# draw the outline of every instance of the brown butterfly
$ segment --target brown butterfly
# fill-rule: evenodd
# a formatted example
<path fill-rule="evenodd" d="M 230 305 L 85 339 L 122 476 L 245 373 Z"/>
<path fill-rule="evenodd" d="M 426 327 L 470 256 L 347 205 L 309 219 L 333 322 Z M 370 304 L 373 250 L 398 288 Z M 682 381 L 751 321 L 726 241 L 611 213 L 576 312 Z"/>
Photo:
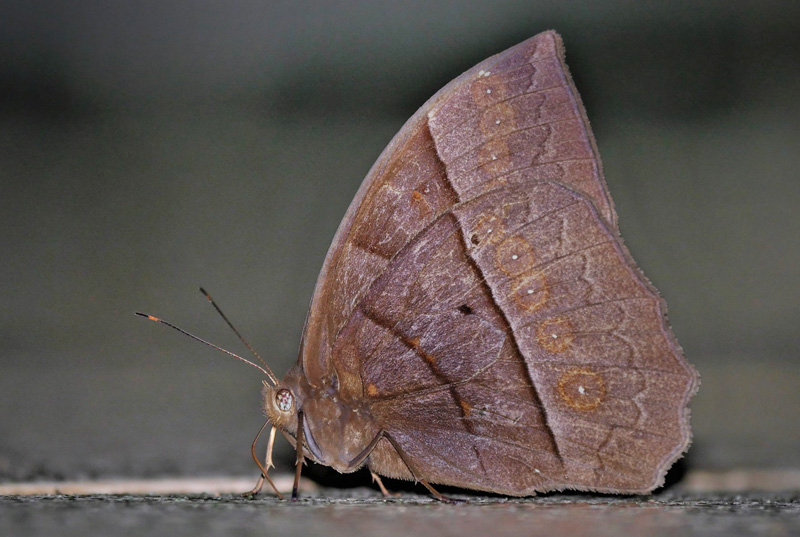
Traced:
<path fill-rule="evenodd" d="M 440 498 L 432 483 L 512 495 L 567 489 L 643 494 L 661 485 L 668 467 L 686 451 L 690 438 L 688 401 L 697 389 L 698 375 L 685 358 L 665 318 L 666 306 L 623 245 L 596 146 L 581 100 L 567 71 L 561 38 L 552 30 L 536 36 L 475 66 L 440 90 L 403 126 L 366 176 L 336 234 L 321 270 L 305 325 L 298 361 L 282 381 L 265 382 L 264 407 L 272 427 L 284 432 L 298 451 L 297 477 L 304 457 L 347 474 L 365 465 L 374 475 L 419 481 Z"/>

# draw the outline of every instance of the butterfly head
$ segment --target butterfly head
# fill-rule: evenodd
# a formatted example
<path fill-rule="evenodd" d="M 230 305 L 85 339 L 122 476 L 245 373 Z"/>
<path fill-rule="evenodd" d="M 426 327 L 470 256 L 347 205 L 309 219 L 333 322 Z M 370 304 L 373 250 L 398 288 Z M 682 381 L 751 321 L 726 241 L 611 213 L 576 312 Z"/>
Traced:
<path fill-rule="evenodd" d="M 299 378 L 290 371 L 283 380 L 274 385 L 264 381 L 263 398 L 264 410 L 270 422 L 276 427 L 292 435 L 296 434 L 297 416 L 298 412 L 302 406 L 302 402 L 305 398 L 304 390 L 298 382 Z"/>
<path fill-rule="evenodd" d="M 357 458 L 377 432 L 370 414 L 359 405 L 350 400 L 343 400 L 337 389 L 338 383 L 326 383 L 313 387 L 299 369 L 292 369 L 281 382 L 274 386 L 265 382 L 263 391 L 265 412 L 273 425 L 297 439 L 298 413 L 303 414 L 303 443 L 308 453 L 316 462 L 330 466 L 341 472 L 350 472 L 360 468 L 362 461 Z"/>

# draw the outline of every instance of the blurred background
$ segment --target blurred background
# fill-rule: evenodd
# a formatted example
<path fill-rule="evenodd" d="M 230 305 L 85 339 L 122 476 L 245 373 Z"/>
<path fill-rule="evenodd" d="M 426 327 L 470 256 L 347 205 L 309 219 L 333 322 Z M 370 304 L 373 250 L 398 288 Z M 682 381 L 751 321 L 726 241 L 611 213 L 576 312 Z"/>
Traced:
<path fill-rule="evenodd" d="M 568 62 L 592 122 L 625 241 L 642 268 L 667 299 L 674 330 L 703 381 L 692 406 L 695 440 L 687 461 L 689 468 L 800 467 L 800 335 L 800 4 L 781 2 L 526 2 L 175 2 L 3 2 L 0 11 L 0 480 L 258 474 L 249 456 L 250 442 L 262 423 L 259 372 L 167 329 L 134 316 L 137 310 L 160 316 L 233 351 L 247 352 L 196 289 L 202 284 L 280 376 L 295 361 L 303 322 L 319 268 L 338 224 L 366 172 L 396 131 L 429 96 L 469 67 L 541 31 L 554 28 L 564 36 Z M 279 442 L 281 467 L 291 469 L 287 443 Z"/>

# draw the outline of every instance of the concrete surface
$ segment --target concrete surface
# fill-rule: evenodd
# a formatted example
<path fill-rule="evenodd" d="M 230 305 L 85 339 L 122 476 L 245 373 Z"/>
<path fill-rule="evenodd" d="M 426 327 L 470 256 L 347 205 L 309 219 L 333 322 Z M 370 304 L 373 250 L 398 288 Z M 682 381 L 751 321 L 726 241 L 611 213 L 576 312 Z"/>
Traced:
<path fill-rule="evenodd" d="M 407 493 L 400 499 L 384 499 L 371 489 L 326 490 L 313 497 L 305 497 L 296 502 L 281 501 L 270 497 L 248 500 L 235 496 L 208 497 L 204 496 L 10 496 L 0 498 L 0 534 L 9 536 L 48 535 L 72 536 L 99 535 L 168 535 L 172 537 L 203 535 L 317 535 L 329 537 L 424 535 L 449 536 L 541 536 L 551 537 L 583 535 L 634 536 L 684 535 L 725 536 L 767 535 L 790 536 L 800 532 L 800 492 L 724 494 L 684 494 L 671 492 L 640 498 L 581 495 L 549 495 L 541 498 L 519 499 L 460 495 L 465 504 L 445 505 L 427 497 Z"/>

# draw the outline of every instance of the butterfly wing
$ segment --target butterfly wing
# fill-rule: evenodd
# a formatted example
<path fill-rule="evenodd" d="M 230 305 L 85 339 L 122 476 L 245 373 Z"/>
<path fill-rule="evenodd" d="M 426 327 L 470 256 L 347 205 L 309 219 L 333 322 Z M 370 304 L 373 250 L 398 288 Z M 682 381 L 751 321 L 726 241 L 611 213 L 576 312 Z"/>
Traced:
<path fill-rule="evenodd" d="M 616 220 L 584 109 L 566 71 L 560 37 L 548 31 L 484 62 L 444 87 L 406 123 L 367 176 L 336 235 L 317 284 L 304 335 L 300 361 L 309 383 L 318 385 L 335 372 L 343 397 L 366 402 L 378 426 L 401 448 L 416 476 L 429 481 L 513 494 L 563 488 L 640 492 L 659 486 L 667 467 L 684 451 L 690 438 L 686 405 L 698 382 L 667 325 L 663 301 L 637 268 L 619 239 Z M 369 465 L 384 475 L 405 475 L 393 445 L 382 439 Z"/>
<path fill-rule="evenodd" d="M 616 219 L 603 177 L 599 157 L 580 100 L 565 69 L 561 40 L 555 32 L 545 32 L 485 61 L 458 77 L 438 92 L 416 112 L 390 142 L 363 181 L 337 231 L 318 278 L 303 335 L 300 363 L 313 385 L 328 371 L 331 345 L 371 284 L 386 270 L 389 262 L 409 241 L 442 214 L 458 203 L 493 187 L 494 182 L 556 179 L 588 195 L 614 227 Z M 495 114 L 501 110 L 508 118 L 498 126 Z M 497 106 L 490 106 L 502 95 L 508 97 Z M 447 162 L 439 155 L 438 146 L 447 153 Z M 485 125 L 485 141 L 480 130 L 475 124 Z M 519 94 L 520 100 L 510 99 L 512 92 Z M 491 138 L 491 129 L 503 134 Z M 513 117 L 519 128 L 511 127 Z"/>

